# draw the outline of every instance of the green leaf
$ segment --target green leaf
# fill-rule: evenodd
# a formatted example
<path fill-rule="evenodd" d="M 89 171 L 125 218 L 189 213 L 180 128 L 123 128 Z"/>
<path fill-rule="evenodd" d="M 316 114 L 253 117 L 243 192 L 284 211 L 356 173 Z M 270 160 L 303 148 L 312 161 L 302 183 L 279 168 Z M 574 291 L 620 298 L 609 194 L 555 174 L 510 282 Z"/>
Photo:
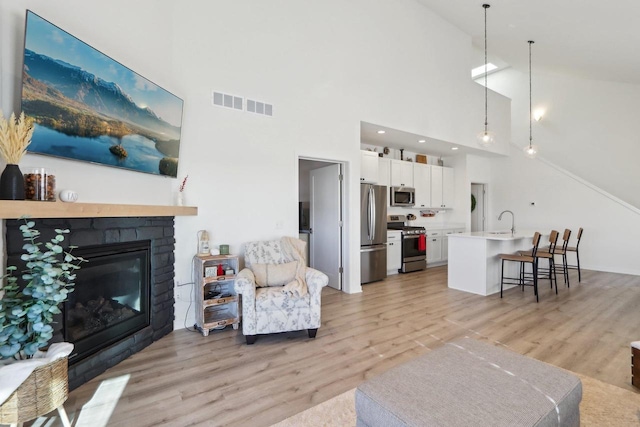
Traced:
<path fill-rule="evenodd" d="M 0 356 L 5 359 L 8 358 L 12 357 L 19 352 L 20 348 L 20 344 L 15 344 L 11 345 L 6 345 L 0 346 Z"/>

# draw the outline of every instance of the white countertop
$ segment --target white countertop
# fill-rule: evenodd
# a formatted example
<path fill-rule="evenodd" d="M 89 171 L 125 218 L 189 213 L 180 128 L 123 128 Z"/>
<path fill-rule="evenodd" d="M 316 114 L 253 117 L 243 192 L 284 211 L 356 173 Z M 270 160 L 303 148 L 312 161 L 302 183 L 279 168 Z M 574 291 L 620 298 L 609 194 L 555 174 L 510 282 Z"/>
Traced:
<path fill-rule="evenodd" d="M 415 226 L 421 226 L 428 230 L 438 230 L 461 229 L 465 229 L 465 225 L 461 223 L 443 224 L 431 224 L 417 223 L 417 221 L 411 221 L 408 225 Z"/>
<path fill-rule="evenodd" d="M 531 230 L 516 231 L 514 235 L 508 230 L 499 230 L 497 231 L 471 232 L 459 233 L 449 235 L 449 238 L 472 238 L 489 240 L 493 240 L 510 241 L 524 239 L 532 239 L 535 231 Z"/>

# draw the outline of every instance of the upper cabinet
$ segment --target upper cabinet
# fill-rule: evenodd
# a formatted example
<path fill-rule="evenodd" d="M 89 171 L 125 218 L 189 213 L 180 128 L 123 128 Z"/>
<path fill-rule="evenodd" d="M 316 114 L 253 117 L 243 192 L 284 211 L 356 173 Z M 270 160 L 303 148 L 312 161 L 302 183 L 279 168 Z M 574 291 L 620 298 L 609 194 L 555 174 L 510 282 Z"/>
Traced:
<path fill-rule="evenodd" d="M 361 150 L 361 158 L 360 181 L 362 183 L 370 183 L 377 184 L 379 179 L 379 158 L 378 153 L 371 151 Z"/>
<path fill-rule="evenodd" d="M 443 182 L 442 199 L 444 208 L 453 208 L 455 199 L 454 173 L 454 169 L 445 167 L 443 170 Z"/>
<path fill-rule="evenodd" d="M 451 168 L 431 165 L 431 208 L 452 208 L 454 200 L 454 170 Z"/>
<path fill-rule="evenodd" d="M 416 163 L 413 166 L 413 183 L 415 190 L 415 208 L 427 208 L 431 207 L 431 165 Z"/>
<path fill-rule="evenodd" d="M 390 160 L 387 158 L 379 158 L 379 175 L 378 184 L 389 187 L 391 186 L 390 169 Z"/>
<path fill-rule="evenodd" d="M 400 160 L 390 160 L 391 166 L 390 171 L 391 181 L 390 179 L 391 186 L 396 187 L 414 187 L 413 174 L 413 164 L 414 163 Z"/>

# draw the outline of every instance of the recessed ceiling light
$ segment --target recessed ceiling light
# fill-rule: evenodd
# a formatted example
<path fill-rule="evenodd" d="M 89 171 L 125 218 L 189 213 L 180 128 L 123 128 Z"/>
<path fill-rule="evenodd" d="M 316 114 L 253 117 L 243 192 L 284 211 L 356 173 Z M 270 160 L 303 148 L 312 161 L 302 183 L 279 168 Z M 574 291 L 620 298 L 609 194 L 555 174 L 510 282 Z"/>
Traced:
<path fill-rule="evenodd" d="M 452 147 L 451 150 L 455 150 L 454 151 L 459 149 L 459 147 Z"/>
<path fill-rule="evenodd" d="M 421 139 L 417 141 L 419 142 L 417 143 L 424 143 L 427 141 L 423 139 Z"/>
<path fill-rule="evenodd" d="M 377 133 L 380 134 L 384 134 L 387 132 L 383 130 L 378 130 Z"/>

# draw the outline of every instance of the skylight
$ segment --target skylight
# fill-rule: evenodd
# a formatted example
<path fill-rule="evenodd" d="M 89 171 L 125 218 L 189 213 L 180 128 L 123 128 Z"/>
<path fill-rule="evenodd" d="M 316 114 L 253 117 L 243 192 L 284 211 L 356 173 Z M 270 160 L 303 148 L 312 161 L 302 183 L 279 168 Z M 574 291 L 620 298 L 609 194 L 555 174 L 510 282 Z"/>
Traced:
<path fill-rule="evenodd" d="M 485 72 L 485 65 L 483 64 L 484 65 L 475 68 L 471 70 L 472 79 L 473 78 L 475 78 L 484 74 Z M 497 69 L 498 67 L 492 63 L 487 63 L 486 67 L 487 73 Z"/>

